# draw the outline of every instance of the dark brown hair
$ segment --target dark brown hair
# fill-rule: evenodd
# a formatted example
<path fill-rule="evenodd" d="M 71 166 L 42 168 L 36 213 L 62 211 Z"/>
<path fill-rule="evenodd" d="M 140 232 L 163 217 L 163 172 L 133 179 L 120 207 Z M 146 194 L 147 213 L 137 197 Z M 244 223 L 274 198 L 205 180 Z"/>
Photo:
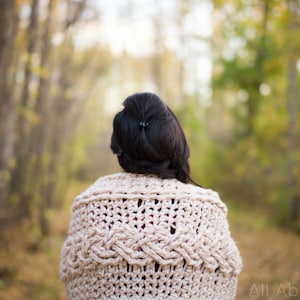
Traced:
<path fill-rule="evenodd" d="M 183 131 L 175 115 L 170 109 L 157 95 L 150 93 L 137 93 L 125 99 L 123 103 L 124 109 L 116 114 L 113 123 L 113 131 L 111 139 L 111 150 L 117 155 L 120 166 L 127 172 L 146 174 L 155 174 L 162 178 L 176 178 L 185 183 L 192 181 L 189 174 L 190 170 L 188 161 L 189 155 L 189 148 Z"/>

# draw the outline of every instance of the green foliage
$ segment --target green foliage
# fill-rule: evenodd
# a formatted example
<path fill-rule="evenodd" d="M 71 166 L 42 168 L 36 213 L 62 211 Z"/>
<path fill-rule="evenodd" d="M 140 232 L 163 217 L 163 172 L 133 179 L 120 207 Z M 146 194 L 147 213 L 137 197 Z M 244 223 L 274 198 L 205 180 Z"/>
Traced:
<path fill-rule="evenodd" d="M 293 54 L 300 60 L 299 41 L 296 37 L 300 32 L 300 25 L 293 23 L 293 33 L 288 29 L 291 25 L 291 15 L 285 2 L 265 0 L 260 3 L 253 1 L 216 1 L 216 13 L 224 17 L 225 26 L 221 21 L 220 27 L 215 29 L 214 40 L 227 44 L 226 50 L 221 53 L 218 47 L 215 52 L 216 57 L 213 82 L 214 94 L 214 102 L 211 110 L 214 114 L 217 105 L 232 115 L 233 125 L 229 129 L 232 138 L 221 138 L 224 134 L 228 135 L 224 129 L 227 124 L 223 123 L 210 146 L 205 167 L 211 171 L 211 184 L 220 189 L 228 198 L 236 202 L 245 202 L 250 206 L 257 205 L 264 207 L 281 222 L 286 222 L 289 218 L 290 203 L 288 199 L 299 194 L 299 176 L 293 176 L 294 180 L 292 184 L 289 180 L 290 172 L 299 174 L 299 149 L 291 148 L 289 138 L 291 129 L 289 125 L 289 112 L 287 108 L 288 97 L 286 88 L 289 84 L 287 76 L 287 62 L 291 54 L 289 49 L 293 49 Z M 295 156 L 293 170 L 289 166 L 289 159 Z M 232 16 L 229 21 L 225 19 L 228 15 L 229 10 Z M 296 129 L 299 137 L 299 124 Z M 255 13 L 258 18 L 252 18 Z"/>
<path fill-rule="evenodd" d="M 204 118 L 205 109 L 201 108 L 199 104 L 199 95 L 193 97 L 187 98 L 185 105 L 176 110 L 176 114 L 179 120 L 182 125 L 187 139 L 190 147 L 190 163 L 192 179 L 201 185 L 205 185 L 206 183 L 205 173 L 203 173 L 203 169 L 202 164 L 208 159 L 205 157 L 207 142 L 207 137 L 205 129 Z"/>

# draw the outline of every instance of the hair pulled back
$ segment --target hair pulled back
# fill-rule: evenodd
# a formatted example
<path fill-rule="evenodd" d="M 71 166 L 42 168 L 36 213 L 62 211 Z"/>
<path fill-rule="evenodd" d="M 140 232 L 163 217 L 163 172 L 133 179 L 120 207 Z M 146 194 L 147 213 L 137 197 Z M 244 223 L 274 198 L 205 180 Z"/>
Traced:
<path fill-rule="evenodd" d="M 190 170 L 188 161 L 189 155 L 189 148 L 183 131 L 175 115 L 169 108 L 157 95 L 150 93 L 137 93 L 125 99 L 123 103 L 124 109 L 116 114 L 113 123 L 113 131 L 111 139 L 111 150 L 117 155 L 120 166 L 127 172 L 146 174 L 155 174 L 162 178 L 176 178 L 185 183 L 192 181 L 189 174 Z"/>

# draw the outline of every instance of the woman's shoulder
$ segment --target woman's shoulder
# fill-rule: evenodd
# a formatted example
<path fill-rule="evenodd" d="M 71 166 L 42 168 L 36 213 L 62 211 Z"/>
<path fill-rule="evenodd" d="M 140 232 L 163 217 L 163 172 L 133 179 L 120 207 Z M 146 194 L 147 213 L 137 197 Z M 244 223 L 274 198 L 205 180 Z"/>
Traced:
<path fill-rule="evenodd" d="M 216 191 L 191 184 L 186 184 L 181 182 L 176 179 L 162 179 L 154 175 L 129 173 L 125 172 L 121 172 L 100 177 L 90 186 L 84 191 L 76 197 L 75 202 L 90 201 L 101 198 L 108 199 L 122 199 L 125 195 L 127 199 L 141 197 L 150 199 L 154 197 L 158 199 L 180 199 L 190 201 L 196 201 L 209 202 L 218 206 L 227 213 L 226 207 L 220 199 L 219 195 Z"/>
<path fill-rule="evenodd" d="M 118 183 L 118 186 L 122 181 L 122 177 L 123 173 L 114 173 L 116 174 L 111 174 L 102 176 L 97 179 L 89 186 L 82 192 L 78 195 L 76 196 L 75 200 L 80 199 L 87 198 L 100 193 L 110 193 L 110 191 L 114 190 L 116 183 Z"/>
<path fill-rule="evenodd" d="M 217 192 L 211 189 L 205 188 L 192 184 L 187 184 L 180 181 L 176 179 L 162 179 L 155 175 L 147 174 L 142 174 L 122 172 L 112 174 L 100 177 L 79 196 L 83 196 L 100 192 L 109 192 L 124 191 L 125 193 L 132 192 L 152 193 L 163 194 L 180 194 L 184 195 L 187 194 L 191 196 L 199 196 L 212 198 L 216 199 L 220 197 Z"/>

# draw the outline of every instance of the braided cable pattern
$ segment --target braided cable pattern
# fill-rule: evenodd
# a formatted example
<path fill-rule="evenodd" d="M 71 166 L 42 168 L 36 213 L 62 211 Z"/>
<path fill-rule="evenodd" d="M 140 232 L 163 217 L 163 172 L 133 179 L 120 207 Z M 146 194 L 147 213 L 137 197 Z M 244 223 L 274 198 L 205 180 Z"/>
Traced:
<path fill-rule="evenodd" d="M 160 179 L 154 176 L 123 173 L 118 173 L 100 179 L 75 199 L 72 209 L 72 215 L 68 236 L 62 249 L 60 269 L 61 278 L 67 287 L 68 299 L 125 299 L 129 298 L 168 299 L 234 299 L 237 285 L 237 277 L 241 270 L 241 259 L 237 248 L 230 236 L 229 227 L 226 219 L 227 209 L 215 192 L 188 184 L 184 184 L 174 179 Z M 110 279 L 113 274 L 119 274 L 114 284 Z M 164 282 L 162 274 L 173 276 Z M 80 296 L 82 292 L 86 296 Z"/>

